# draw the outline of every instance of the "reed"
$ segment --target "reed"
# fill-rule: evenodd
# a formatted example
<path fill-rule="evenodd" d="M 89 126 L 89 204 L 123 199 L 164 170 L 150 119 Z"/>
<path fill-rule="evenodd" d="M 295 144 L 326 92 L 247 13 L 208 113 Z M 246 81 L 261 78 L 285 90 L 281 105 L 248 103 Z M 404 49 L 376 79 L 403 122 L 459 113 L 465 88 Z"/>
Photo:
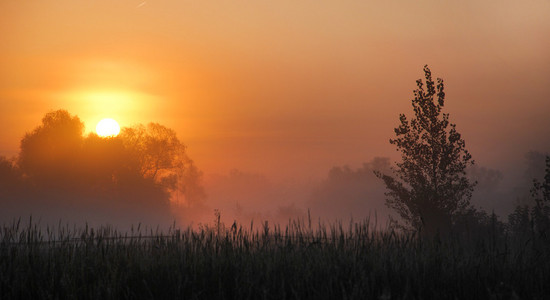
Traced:
<path fill-rule="evenodd" d="M 197 299 L 213 298 L 226 299 L 542 299 L 550 295 L 550 254 L 548 240 L 515 237 L 506 235 L 477 237 L 456 236 L 451 238 L 426 240 L 414 234 L 372 228 L 369 221 L 312 225 L 310 220 L 293 220 L 284 226 L 264 224 L 258 228 L 235 224 L 228 226 L 218 222 L 211 226 L 202 226 L 198 229 L 172 227 L 166 232 L 138 226 L 127 232 L 120 232 L 111 227 L 91 228 L 87 226 L 80 228 L 59 225 L 54 228 L 43 228 L 31 219 L 27 222 L 17 221 L 2 226 L 0 232 L 0 299 L 62 299 L 66 298 L 89 299 L 172 299 L 176 298 Z"/>

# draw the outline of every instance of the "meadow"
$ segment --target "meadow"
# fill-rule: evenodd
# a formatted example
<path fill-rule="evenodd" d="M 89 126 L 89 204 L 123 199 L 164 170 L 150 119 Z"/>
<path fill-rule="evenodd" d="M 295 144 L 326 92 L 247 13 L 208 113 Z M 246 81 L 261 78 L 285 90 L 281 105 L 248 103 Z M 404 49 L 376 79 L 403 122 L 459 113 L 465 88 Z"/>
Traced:
<path fill-rule="evenodd" d="M 550 295 L 550 249 L 548 241 L 533 235 L 515 236 L 489 229 L 445 238 L 424 239 L 415 234 L 373 227 L 369 221 L 312 225 L 311 219 L 291 221 L 285 226 L 267 224 L 244 226 L 236 224 L 226 226 L 218 221 L 209 226 L 181 229 L 172 228 L 165 233 L 138 226 L 124 233 L 110 227 L 94 228 L 78 228 L 60 224 L 56 229 L 44 228 L 32 220 L 18 220 L 2 226 L 0 233 L 0 299 L 206 299 L 210 298 L 221 299 L 543 299 Z"/>

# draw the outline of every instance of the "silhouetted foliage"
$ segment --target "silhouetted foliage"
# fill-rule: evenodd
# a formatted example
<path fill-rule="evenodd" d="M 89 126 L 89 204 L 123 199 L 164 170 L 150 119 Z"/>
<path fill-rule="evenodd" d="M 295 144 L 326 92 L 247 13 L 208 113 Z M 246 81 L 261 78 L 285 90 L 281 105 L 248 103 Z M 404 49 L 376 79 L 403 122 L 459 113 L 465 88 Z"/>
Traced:
<path fill-rule="evenodd" d="M 520 205 L 516 207 L 513 213 L 508 216 L 508 225 L 511 231 L 519 236 L 528 236 L 532 229 L 532 224 L 530 214 L 530 210 L 529 206 L 525 205 Z"/>
<path fill-rule="evenodd" d="M 524 154 L 524 163 L 525 169 L 520 179 L 514 184 L 512 192 L 516 201 L 516 206 L 525 206 L 532 207 L 536 204 L 531 194 L 531 191 L 534 179 L 539 180 L 543 180 L 545 172 L 545 158 L 548 154 L 539 151 L 531 150 Z"/>
<path fill-rule="evenodd" d="M 74 181 L 78 166 L 78 162 L 82 149 L 83 133 L 84 125 L 77 116 L 71 116 L 65 109 L 46 113 L 42 120 L 42 124 L 29 133 L 25 134 L 20 145 L 20 152 L 18 158 L 18 165 L 27 179 L 35 186 L 46 186 L 51 189 L 65 187 Z"/>
<path fill-rule="evenodd" d="M 52 214 L 57 217 L 86 220 L 90 221 L 100 216 L 102 223 L 109 222 L 129 221 L 133 223 L 163 220 L 169 222 L 172 196 L 179 192 L 188 200 L 199 201 L 205 196 L 200 182 L 201 174 L 187 155 L 185 147 L 178 139 L 174 131 L 158 124 L 140 125 L 130 128 L 124 128 L 118 137 L 103 138 L 93 133 L 83 137 L 84 125 L 77 116 L 72 116 L 64 109 L 45 114 L 41 125 L 25 135 L 21 142 L 21 150 L 14 163 L 3 158 L 0 161 L 0 170 L 2 205 L 10 208 L 19 207 L 21 211 L 12 214 Z"/>
<path fill-rule="evenodd" d="M 453 237 L 459 237 L 461 236 L 470 239 L 482 239 L 486 238 L 497 239 L 502 239 L 506 231 L 506 224 L 500 221 L 494 212 L 490 214 L 482 210 L 475 209 L 474 207 L 470 207 L 454 216 L 453 223 L 453 229 L 454 233 Z"/>
<path fill-rule="evenodd" d="M 396 139 L 390 139 L 390 143 L 396 146 L 401 153 L 402 161 L 396 164 L 398 168 L 393 170 L 394 176 L 376 172 L 377 176 L 383 180 L 388 190 L 386 194 L 387 205 L 397 211 L 403 220 L 411 227 L 416 230 L 421 230 L 428 235 L 432 235 L 438 232 L 448 232 L 452 227 L 456 216 L 467 211 L 470 207 L 470 200 L 475 183 L 471 183 L 466 175 L 466 167 L 473 164 L 470 153 L 465 149 L 465 143 L 455 125 L 449 122 L 449 114 L 442 113 L 445 98 L 444 83 L 442 79 L 437 78 L 437 86 L 433 80 L 430 69 L 424 66 L 425 84 L 420 79 L 416 82 L 418 87 L 414 92 L 415 97 L 412 101 L 415 118 L 409 121 L 404 114 L 400 114 L 400 125 L 395 129 Z"/>
<path fill-rule="evenodd" d="M 159 124 L 150 122 L 147 126 L 139 125 L 129 128 L 123 128 L 120 137 L 125 147 L 129 150 L 129 154 L 132 159 L 138 162 L 140 168 L 138 171 L 143 177 L 151 179 L 171 192 L 177 192 L 181 194 L 185 197 L 185 204 L 190 205 L 200 202 L 204 199 L 205 193 L 200 182 L 202 174 L 186 154 L 186 147 L 177 137 L 175 131 Z"/>
<path fill-rule="evenodd" d="M 541 207 L 549 204 L 550 200 L 550 156 L 546 156 L 545 163 L 545 172 L 544 181 L 540 182 L 536 179 L 533 180 L 533 187 L 531 193 L 535 200 L 537 204 L 537 206 Z"/>
<path fill-rule="evenodd" d="M 521 236 L 521 235 L 528 236 L 527 233 L 533 233 L 545 239 L 550 238 L 550 156 L 547 155 L 545 161 L 545 173 L 543 182 L 533 178 L 533 184 L 531 190 L 531 196 L 535 203 L 532 207 L 525 205 L 518 205 L 512 214 L 509 215 L 509 224 L 511 231 Z"/>

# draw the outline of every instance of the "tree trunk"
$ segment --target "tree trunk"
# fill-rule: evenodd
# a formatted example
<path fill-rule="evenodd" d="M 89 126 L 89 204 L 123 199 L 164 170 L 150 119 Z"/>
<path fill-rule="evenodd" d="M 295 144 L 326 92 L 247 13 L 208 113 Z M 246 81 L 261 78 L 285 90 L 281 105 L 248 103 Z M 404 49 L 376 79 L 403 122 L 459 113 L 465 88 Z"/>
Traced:
<path fill-rule="evenodd" d="M 432 238 L 438 236 L 444 236 L 450 233 L 451 229 L 451 220 L 450 216 L 439 209 L 435 208 L 430 208 L 425 211 L 422 216 L 422 224 L 421 233 L 424 237 L 428 238 Z"/>

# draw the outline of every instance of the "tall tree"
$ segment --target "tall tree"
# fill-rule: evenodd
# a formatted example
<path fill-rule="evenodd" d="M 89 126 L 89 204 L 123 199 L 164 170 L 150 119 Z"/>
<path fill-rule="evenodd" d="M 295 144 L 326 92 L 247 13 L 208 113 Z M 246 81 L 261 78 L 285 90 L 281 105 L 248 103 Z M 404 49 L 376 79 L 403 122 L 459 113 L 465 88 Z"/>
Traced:
<path fill-rule="evenodd" d="M 62 185 L 66 185 L 74 181 L 76 167 L 82 147 L 84 125 L 77 116 L 72 116 L 65 110 L 58 110 L 47 113 L 42 120 L 42 124 L 36 128 L 31 132 L 26 134 L 21 141 L 18 161 L 18 165 L 26 176 L 33 184 L 46 186 L 52 188 Z"/>
<path fill-rule="evenodd" d="M 414 98 L 412 104 L 415 117 L 409 121 L 404 114 L 400 114 L 400 124 L 395 130 L 396 138 L 390 139 L 390 143 L 396 146 L 401 153 L 402 161 L 397 163 L 392 175 L 376 172 L 377 176 L 383 180 L 387 188 L 386 197 L 386 204 L 398 212 L 403 220 L 413 229 L 421 231 L 427 235 L 433 235 L 438 232 L 446 232 L 451 229 L 455 217 L 470 208 L 470 200 L 475 183 L 471 183 L 466 175 L 466 167 L 475 164 L 470 154 L 465 147 L 465 142 L 457 131 L 455 124 L 449 123 L 449 114 L 442 113 L 445 97 L 443 79 L 437 78 L 437 84 L 433 81 L 430 69 L 424 66 L 425 83 L 420 79 L 416 81 L 418 87 L 414 92 Z"/>
<path fill-rule="evenodd" d="M 124 128 L 119 136 L 129 153 L 132 159 L 138 162 L 139 171 L 143 177 L 152 180 L 170 192 L 177 195 L 182 195 L 184 199 L 180 199 L 180 202 L 184 202 L 188 205 L 195 204 L 204 200 L 206 196 L 201 183 L 202 173 L 195 165 L 193 161 L 187 155 L 186 147 L 177 137 L 175 131 L 162 125 L 155 123 L 150 123 L 146 126 L 140 125 Z"/>

